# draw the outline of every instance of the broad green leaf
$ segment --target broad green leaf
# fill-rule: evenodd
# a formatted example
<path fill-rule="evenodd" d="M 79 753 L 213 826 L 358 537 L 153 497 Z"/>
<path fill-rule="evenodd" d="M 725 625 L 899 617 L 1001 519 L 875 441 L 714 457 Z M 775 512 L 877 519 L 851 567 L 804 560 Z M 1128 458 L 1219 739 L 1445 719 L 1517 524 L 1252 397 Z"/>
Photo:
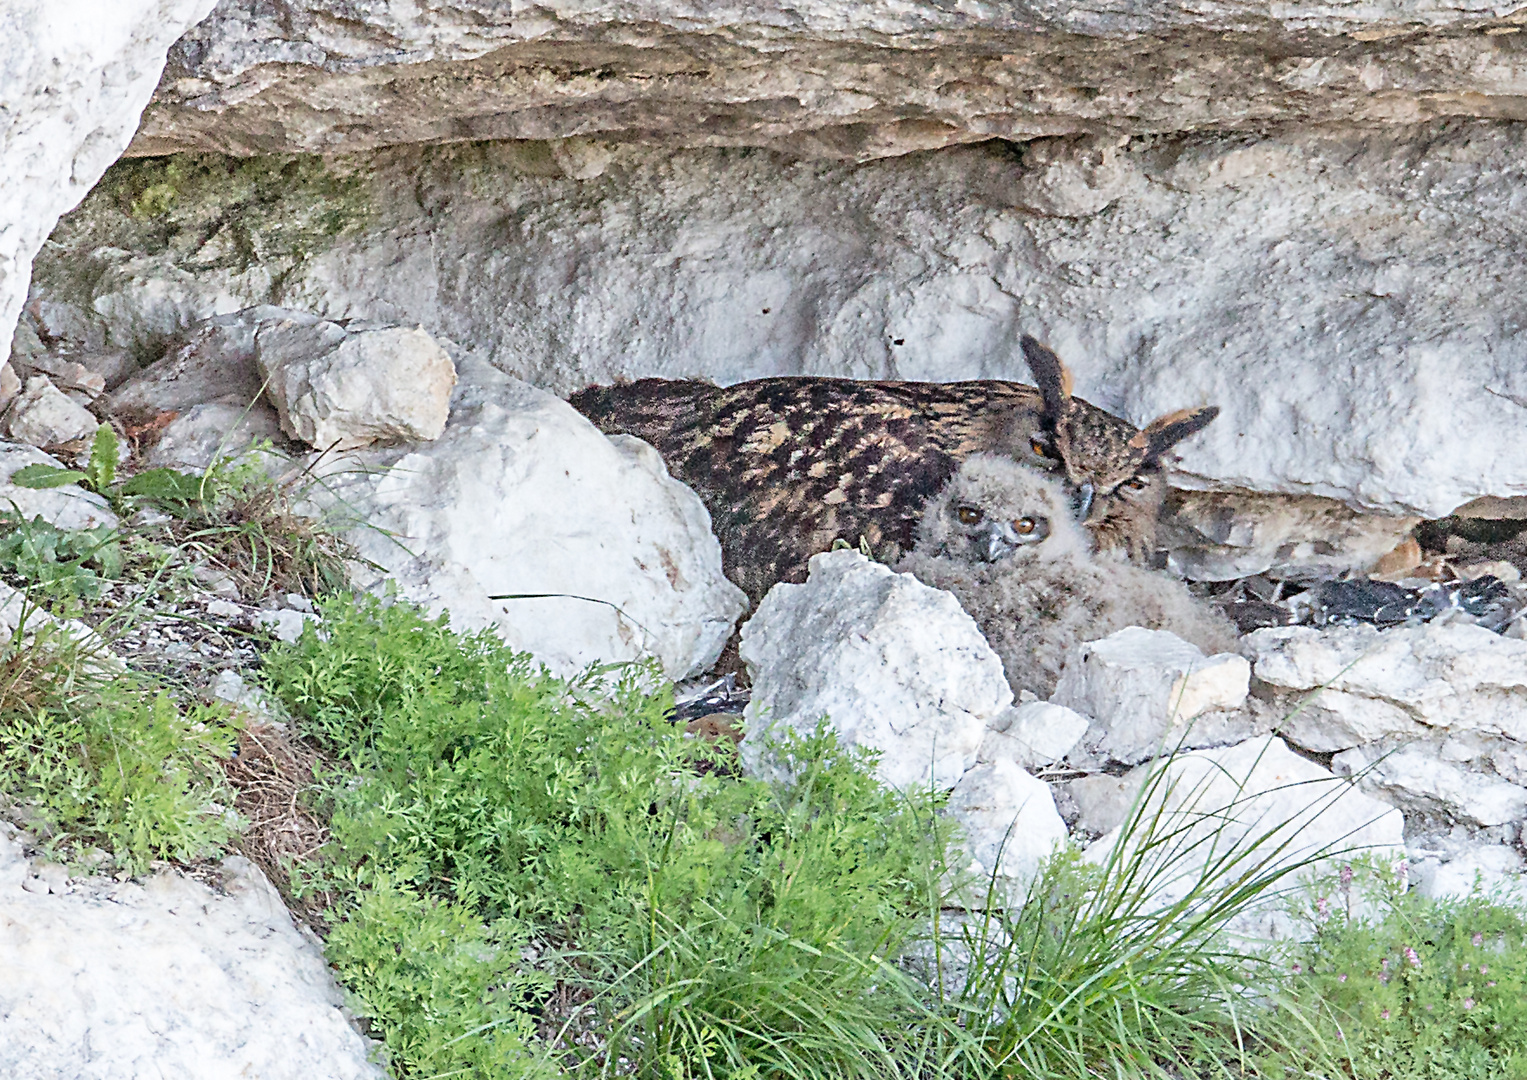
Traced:
<path fill-rule="evenodd" d="M 84 472 L 35 462 L 18 470 L 10 477 L 10 482 L 18 486 L 31 489 L 51 489 L 85 481 L 89 479 Z"/>

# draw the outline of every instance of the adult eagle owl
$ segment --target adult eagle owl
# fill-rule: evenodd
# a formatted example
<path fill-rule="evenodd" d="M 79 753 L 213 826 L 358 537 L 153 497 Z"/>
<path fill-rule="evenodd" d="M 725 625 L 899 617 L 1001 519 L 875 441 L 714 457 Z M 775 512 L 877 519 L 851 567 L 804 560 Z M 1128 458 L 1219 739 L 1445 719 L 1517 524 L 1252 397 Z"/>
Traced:
<path fill-rule="evenodd" d="M 1064 480 L 1098 548 L 1141 560 L 1153 552 L 1155 524 L 1166 489 L 1161 460 L 1176 443 L 1205 427 L 1220 411 L 1212 406 L 1168 414 L 1141 429 L 1072 395 L 1070 374 L 1055 353 L 1032 337 L 1021 338 L 1022 351 L 1039 386 L 992 380 L 941 383 L 774 376 L 721 387 L 701 381 L 648 379 L 606 387 L 592 386 L 572 396 L 571 404 L 604 432 L 635 434 L 658 449 L 673 475 L 696 491 L 710 512 L 728 576 L 756 603 L 777 581 L 804 582 L 809 558 L 841 539 L 890 563 L 911 549 L 920 512 L 971 454 L 990 451 L 1052 472 Z"/>

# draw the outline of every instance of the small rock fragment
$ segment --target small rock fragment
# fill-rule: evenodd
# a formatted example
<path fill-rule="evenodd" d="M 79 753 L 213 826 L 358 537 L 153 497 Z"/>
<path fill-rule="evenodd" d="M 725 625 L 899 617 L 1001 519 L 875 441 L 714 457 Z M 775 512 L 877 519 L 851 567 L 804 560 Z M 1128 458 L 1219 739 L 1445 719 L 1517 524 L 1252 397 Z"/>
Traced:
<path fill-rule="evenodd" d="M 1168 632 L 1129 627 L 1100 640 L 1080 645 L 1070 653 L 1051 701 L 1094 719 L 1080 745 L 1081 756 L 1133 764 L 1169 749 L 1169 733 L 1180 732 L 1195 718 L 1212 710 L 1236 710 L 1246 701 L 1251 665 L 1242 657 L 1227 653 L 1206 657 L 1198 648 Z"/>
<path fill-rule="evenodd" d="M 962 868 L 972 880 L 959 894 L 966 908 L 983 906 L 989 889 L 999 904 L 1021 903 L 1043 860 L 1052 855 L 1067 839 L 1067 830 L 1057 811 L 1049 786 L 1028 773 L 1011 760 L 978 764 L 961 777 L 951 792 L 944 812 L 961 826 L 963 834 L 961 846 L 970 861 Z"/>
<path fill-rule="evenodd" d="M 1091 721 L 1071 709 L 1052 703 L 1033 701 L 1018 705 L 989 732 L 982 744 L 979 760 L 994 761 L 1007 758 L 1027 767 L 1047 765 L 1060 760 L 1081 740 Z"/>
<path fill-rule="evenodd" d="M 0 409 L 6 408 L 21 390 L 21 381 L 10 361 L 6 360 L 0 367 Z"/>
<path fill-rule="evenodd" d="M 8 434 L 19 441 L 45 449 L 82 440 L 94 434 L 100 422 L 90 412 L 57 389 L 47 376 L 37 375 L 28 379 L 23 390 L 10 406 L 7 422 Z"/>
<path fill-rule="evenodd" d="M 320 449 L 352 449 L 380 441 L 428 442 L 441 436 L 448 416 L 451 392 L 456 382 L 456 368 L 445 350 L 423 329 L 385 328 L 352 332 L 334 323 L 303 324 L 287 321 L 262 325 L 256 335 L 255 361 L 266 381 L 266 393 L 277 409 L 283 430 L 292 437 Z"/>

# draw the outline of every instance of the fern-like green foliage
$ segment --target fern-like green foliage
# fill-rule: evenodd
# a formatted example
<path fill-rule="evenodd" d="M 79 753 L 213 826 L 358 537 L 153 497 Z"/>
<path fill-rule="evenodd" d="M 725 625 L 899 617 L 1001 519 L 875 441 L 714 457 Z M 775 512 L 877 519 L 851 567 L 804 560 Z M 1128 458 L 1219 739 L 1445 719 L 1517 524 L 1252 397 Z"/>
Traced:
<path fill-rule="evenodd" d="M 82 645 L 57 624 L 41 626 L 0 651 L 0 794 L 27 804 L 49 842 L 64 852 L 77 845 L 101 846 L 123 867 L 138 873 L 156 859 L 188 860 L 217 854 L 233 835 L 233 821 L 225 806 L 231 802 L 219 763 L 232 752 L 237 732 L 222 709 L 194 705 L 183 708 L 168 696 L 125 675 L 109 680 Z"/>
<path fill-rule="evenodd" d="M 490 635 L 463 637 L 407 607 L 367 602 L 326 607 L 323 639 L 312 633 L 267 658 L 267 685 L 328 752 L 348 765 L 326 788 L 334 840 L 318 882 L 348 895 L 347 932 L 330 940 L 331 955 L 388 1038 L 411 1044 L 395 999 L 357 959 L 386 949 L 366 928 L 378 893 L 401 890 L 451 907 L 415 911 L 425 921 L 463 910 L 485 925 L 518 927 L 561 958 L 547 968 L 592 996 L 581 1015 L 556 1015 L 546 1046 L 593 1070 L 623 1057 L 655 1075 L 773 1075 L 772 1062 L 798 1075 L 879 1076 L 897 1072 L 924 1008 L 911 981 L 888 964 L 933 899 L 945 839 L 926 800 L 890 792 L 871 776 L 868 760 L 843 752 L 825 730 L 791 748 L 797 781 L 786 788 L 736 776 L 735 751 L 689 738 L 667 718 L 671 698 L 648 691 L 645 671 L 566 681 L 552 677 Z M 483 1076 L 515 1076 L 434 1055 L 429 1069 L 468 1068 Z M 598 1032 L 592 1044 L 556 1038 L 562 1024 Z M 441 1020 L 452 1031 L 469 1021 Z"/>

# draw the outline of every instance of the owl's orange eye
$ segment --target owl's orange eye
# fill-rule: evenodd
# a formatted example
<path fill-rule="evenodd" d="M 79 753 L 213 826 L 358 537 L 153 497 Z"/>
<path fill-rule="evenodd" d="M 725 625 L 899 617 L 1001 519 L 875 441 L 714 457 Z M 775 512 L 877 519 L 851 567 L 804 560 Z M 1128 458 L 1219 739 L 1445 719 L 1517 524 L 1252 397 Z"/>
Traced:
<path fill-rule="evenodd" d="M 1023 536 L 1033 535 L 1037 528 L 1037 524 L 1034 519 L 1025 517 L 1017 520 L 1012 524 L 1018 535 Z"/>
<path fill-rule="evenodd" d="M 1132 491 L 1138 492 L 1146 489 L 1149 485 L 1149 481 L 1141 477 L 1136 476 L 1125 482 L 1123 486 Z"/>
<path fill-rule="evenodd" d="M 1051 457 L 1051 453 L 1047 445 L 1039 439 L 1031 439 L 1031 450 L 1038 456 L 1047 458 Z"/>
<path fill-rule="evenodd" d="M 980 523 L 983 517 L 981 511 L 973 507 L 967 506 L 961 506 L 956 508 L 956 514 L 960 523 L 967 525 L 974 525 Z"/>

